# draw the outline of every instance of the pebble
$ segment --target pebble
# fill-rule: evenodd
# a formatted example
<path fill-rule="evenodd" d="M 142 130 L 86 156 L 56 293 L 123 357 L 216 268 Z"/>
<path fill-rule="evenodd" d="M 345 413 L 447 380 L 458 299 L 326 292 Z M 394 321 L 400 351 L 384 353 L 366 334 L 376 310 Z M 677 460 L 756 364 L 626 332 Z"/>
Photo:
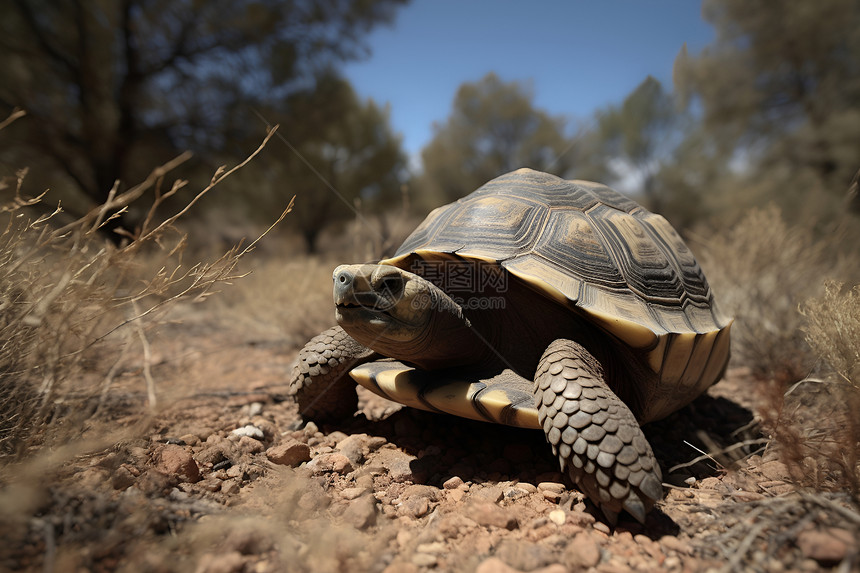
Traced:
<path fill-rule="evenodd" d="M 541 482 L 537 484 L 537 489 L 542 492 L 547 491 L 551 491 L 560 494 L 565 491 L 565 487 L 562 483 L 554 482 Z"/>
<path fill-rule="evenodd" d="M 240 437 L 245 436 L 259 440 L 264 440 L 264 432 L 259 428 L 253 425 L 248 424 L 240 428 L 234 429 L 231 433 L 232 436 Z"/>
<path fill-rule="evenodd" d="M 765 462 L 758 466 L 757 471 L 770 480 L 788 481 L 790 478 L 790 473 L 787 466 L 782 462 L 775 460 L 771 461 Z"/>
<path fill-rule="evenodd" d="M 496 557 L 489 557 L 480 563 L 475 570 L 475 573 L 520 573 L 516 570 L 509 566 L 500 559 Z"/>
<path fill-rule="evenodd" d="M 267 458 L 273 463 L 280 465 L 287 465 L 293 467 L 297 466 L 304 462 L 311 460 L 310 449 L 308 445 L 293 439 L 287 441 L 276 445 L 270 448 L 266 452 Z"/>
<path fill-rule="evenodd" d="M 504 498 L 508 500 L 514 500 L 530 495 L 527 491 L 518 487 L 512 487 L 504 490 Z"/>
<path fill-rule="evenodd" d="M 608 535 L 610 534 L 610 529 L 608 525 L 602 522 L 596 521 L 593 525 L 593 529 L 600 532 L 605 534 Z"/>
<path fill-rule="evenodd" d="M 492 502 L 493 503 L 497 503 L 503 499 L 504 495 L 502 488 L 495 486 L 486 486 L 478 489 L 472 488 L 472 496 L 478 499 Z"/>
<path fill-rule="evenodd" d="M 411 561 L 415 565 L 421 567 L 430 567 L 435 566 L 437 562 L 437 558 L 435 555 L 424 553 L 415 553 L 412 557 Z"/>
<path fill-rule="evenodd" d="M 312 421 L 308 421 L 303 430 L 306 435 L 312 436 L 319 432 L 318 426 Z"/>
<path fill-rule="evenodd" d="M 395 561 L 387 566 L 382 573 L 418 573 L 419 570 L 417 566 L 412 563 L 400 561 Z"/>
<path fill-rule="evenodd" d="M 420 544 L 416 547 L 416 551 L 420 553 L 439 554 L 447 552 L 447 545 L 441 542 L 433 542 L 427 543 Z"/>
<path fill-rule="evenodd" d="M 564 552 L 564 562 L 574 571 L 584 570 L 596 566 L 600 561 L 601 555 L 599 546 L 589 533 L 578 533 L 570 542 Z"/>
<path fill-rule="evenodd" d="M 264 449 L 263 443 L 257 439 L 246 436 L 241 436 L 237 444 L 239 449 L 245 453 L 254 454 L 262 452 Z"/>
<path fill-rule="evenodd" d="M 673 536 L 667 535 L 660 538 L 660 543 L 662 547 L 668 550 L 687 555 L 691 555 L 693 551 L 689 544 Z"/>
<path fill-rule="evenodd" d="M 352 472 L 354 468 L 348 458 L 342 454 L 334 452 L 330 453 L 320 454 L 307 463 L 307 467 L 315 473 L 327 473 L 332 472 L 342 474 Z"/>
<path fill-rule="evenodd" d="M 822 565 L 834 565 L 842 561 L 846 556 L 853 537 L 848 530 L 832 527 L 823 531 L 815 530 L 805 530 L 798 535 L 796 543 L 805 558 L 812 559 Z"/>
<path fill-rule="evenodd" d="M 232 480 L 221 482 L 220 491 L 227 495 L 233 495 L 239 492 L 240 486 L 237 482 Z"/>
<path fill-rule="evenodd" d="M 155 468 L 160 471 L 180 481 L 185 481 L 194 483 L 200 480 L 200 475 L 199 468 L 191 454 L 186 448 L 182 446 L 167 444 L 157 451 L 155 458 Z"/>
<path fill-rule="evenodd" d="M 533 484 L 526 482 L 520 482 L 516 484 L 516 488 L 517 487 L 529 493 L 529 494 L 537 492 L 537 487 Z"/>
<path fill-rule="evenodd" d="M 398 509 L 398 513 L 415 518 L 420 518 L 427 514 L 430 508 L 429 502 L 427 498 L 412 498 L 400 504 Z"/>
<path fill-rule="evenodd" d="M 342 498 L 346 500 L 353 500 L 369 492 L 368 488 L 362 487 L 352 487 L 343 489 L 340 493 Z"/>
<path fill-rule="evenodd" d="M 562 510 L 554 510 L 549 513 L 549 519 L 554 523 L 560 526 L 564 524 L 566 520 L 566 513 Z"/>
<path fill-rule="evenodd" d="M 379 450 L 372 460 L 372 464 L 380 466 L 386 470 L 391 480 L 400 483 L 409 481 L 413 481 L 414 478 L 410 463 L 417 458 L 398 449 L 390 448 L 385 448 Z"/>
<path fill-rule="evenodd" d="M 518 523 L 516 518 L 512 512 L 493 503 L 486 501 L 477 501 L 470 506 L 466 513 L 466 517 L 483 526 L 493 526 L 505 529 L 512 530 L 518 528 Z"/>
<path fill-rule="evenodd" d="M 115 470 L 111 476 L 111 486 L 116 490 L 124 490 L 134 484 L 136 477 L 126 466 L 120 466 Z"/>
<path fill-rule="evenodd" d="M 455 476 L 450 478 L 443 483 L 443 488 L 447 490 L 453 490 L 458 488 L 463 485 L 464 485 L 464 481 L 459 476 Z"/>
<path fill-rule="evenodd" d="M 343 520 L 357 529 L 364 529 L 375 524 L 377 516 L 376 501 L 374 497 L 370 495 L 365 495 L 353 500 L 343 514 Z"/>
<path fill-rule="evenodd" d="M 524 571 L 532 571 L 549 563 L 555 560 L 554 552 L 548 548 L 528 541 L 506 538 L 501 541 L 494 552 L 494 554 L 508 565 L 516 569 Z"/>

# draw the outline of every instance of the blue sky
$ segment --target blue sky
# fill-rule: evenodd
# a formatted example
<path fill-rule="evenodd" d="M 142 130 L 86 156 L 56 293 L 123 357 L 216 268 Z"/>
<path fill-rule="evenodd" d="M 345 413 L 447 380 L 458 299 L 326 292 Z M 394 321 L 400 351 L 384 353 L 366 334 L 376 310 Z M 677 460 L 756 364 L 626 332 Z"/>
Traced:
<path fill-rule="evenodd" d="M 536 106 L 551 113 L 568 117 L 573 122 L 587 120 L 596 108 L 620 101 L 650 73 L 670 88 L 673 61 L 684 43 L 693 54 L 714 39 L 714 30 L 702 20 L 700 2 L 692 0 L 536 0 L 531 2 L 508 0 L 416 0 L 399 11 L 393 26 L 377 28 L 367 39 L 372 55 L 363 61 L 348 64 L 343 70 L 361 96 L 390 104 L 393 128 L 402 134 L 405 149 L 415 161 L 432 135 L 432 123 L 446 120 L 457 89 L 463 82 L 476 81 L 492 70 L 506 81 L 516 80 L 531 81 Z"/>

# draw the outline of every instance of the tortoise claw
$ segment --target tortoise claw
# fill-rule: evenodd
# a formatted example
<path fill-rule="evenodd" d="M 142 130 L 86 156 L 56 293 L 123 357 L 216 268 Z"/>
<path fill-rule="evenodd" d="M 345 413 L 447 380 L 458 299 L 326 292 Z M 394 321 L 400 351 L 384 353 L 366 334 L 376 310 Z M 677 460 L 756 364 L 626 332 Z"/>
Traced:
<path fill-rule="evenodd" d="M 645 505 L 642 501 L 636 494 L 631 492 L 628 498 L 623 502 L 623 508 L 640 523 L 644 524 L 646 516 L 646 509 Z"/>
<path fill-rule="evenodd" d="M 601 504 L 600 508 L 607 522 L 610 526 L 615 527 L 617 523 L 619 512 L 614 511 L 602 505 Z"/>

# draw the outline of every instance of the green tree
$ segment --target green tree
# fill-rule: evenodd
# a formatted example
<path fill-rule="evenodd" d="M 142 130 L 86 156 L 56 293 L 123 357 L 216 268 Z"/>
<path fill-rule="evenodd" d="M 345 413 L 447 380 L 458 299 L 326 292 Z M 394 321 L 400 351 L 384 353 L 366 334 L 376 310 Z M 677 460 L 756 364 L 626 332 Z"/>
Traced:
<path fill-rule="evenodd" d="M 313 87 L 291 95 L 282 106 L 287 112 L 280 115 L 281 130 L 290 149 L 282 153 L 267 156 L 265 166 L 268 181 L 253 193 L 255 205 L 267 205 L 261 212 L 268 214 L 282 208 L 291 195 L 295 193 L 294 221 L 304 239 L 308 252 L 317 252 L 319 234 L 329 226 L 338 224 L 354 216 L 356 199 L 372 209 L 380 209 L 400 196 L 402 184 L 405 178 L 406 158 L 402 151 L 400 138 L 390 127 L 388 109 L 379 107 L 373 100 L 361 100 L 348 82 L 330 70 L 319 75 Z M 271 117 L 279 118 L 278 111 L 270 111 Z"/>
<path fill-rule="evenodd" d="M 565 174 L 572 165 L 571 141 L 564 134 L 565 120 L 534 108 L 531 88 L 519 82 L 504 82 L 495 73 L 490 73 L 477 82 L 464 84 L 458 89 L 450 116 L 443 124 L 434 124 L 434 137 L 422 151 L 424 173 L 420 183 L 422 197 L 418 198 L 419 203 L 436 205 L 462 197 L 487 181 L 504 173 L 523 167 L 528 167 L 561 175 Z"/>
<path fill-rule="evenodd" d="M 631 193 L 638 191 L 653 210 L 662 211 L 665 206 L 664 195 L 658 191 L 657 176 L 664 160 L 668 159 L 680 139 L 681 119 L 671 94 L 666 92 L 659 81 L 649 75 L 618 105 L 610 105 L 596 112 L 594 131 L 585 137 L 592 140 L 587 146 L 593 165 L 602 165 L 611 182 L 616 184 L 624 180 L 633 180 L 638 189 L 630 189 Z"/>
<path fill-rule="evenodd" d="M 376 24 L 391 21 L 395 8 L 407 0 L 292 0 L 212 0 L 205 2 L 190 0 L 10 0 L 0 3 L 0 113 L 19 106 L 27 111 L 29 117 L 16 123 L 0 153 L 0 161 L 7 169 L 21 166 L 59 168 L 88 200 L 103 201 L 116 179 L 131 182 L 140 178 L 133 161 L 144 156 L 140 163 L 150 169 L 158 155 L 172 155 L 177 149 L 220 150 L 228 146 L 235 130 L 261 126 L 251 114 L 252 107 L 280 100 L 305 84 L 315 70 L 364 53 L 363 36 Z"/>
<path fill-rule="evenodd" d="M 821 0 L 814 2 L 775 3 L 764 0 L 704 0 L 703 16 L 717 28 L 716 40 L 695 56 L 682 51 L 675 63 L 675 87 L 686 101 L 694 101 L 700 107 L 705 128 L 723 149 L 722 156 L 731 158 L 735 171 L 746 175 L 743 195 L 727 199 L 742 206 L 751 201 L 778 200 L 789 212 L 820 215 L 833 214 L 842 203 L 843 193 L 860 163 L 860 26 L 860 4 L 855 0 Z"/>

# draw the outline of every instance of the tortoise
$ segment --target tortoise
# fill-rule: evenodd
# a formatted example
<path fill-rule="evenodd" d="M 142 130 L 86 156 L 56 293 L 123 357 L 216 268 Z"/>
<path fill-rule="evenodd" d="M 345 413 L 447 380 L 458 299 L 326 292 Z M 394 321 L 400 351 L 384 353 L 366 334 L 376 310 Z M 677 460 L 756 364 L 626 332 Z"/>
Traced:
<path fill-rule="evenodd" d="M 665 219 L 603 184 L 569 180 L 524 168 L 494 179 L 460 200 L 432 211 L 392 257 L 375 264 L 341 265 L 333 271 L 335 314 L 338 325 L 313 338 L 300 352 L 291 380 L 303 418 L 326 421 L 353 415 L 358 406 L 354 381 L 382 396 L 409 406 L 492 422 L 543 430 L 562 468 L 613 524 L 623 509 L 641 522 L 662 494 L 661 469 L 639 425 L 662 418 L 686 405 L 721 378 L 729 358 L 730 321 L 719 312 L 705 275 L 681 237 Z"/>

